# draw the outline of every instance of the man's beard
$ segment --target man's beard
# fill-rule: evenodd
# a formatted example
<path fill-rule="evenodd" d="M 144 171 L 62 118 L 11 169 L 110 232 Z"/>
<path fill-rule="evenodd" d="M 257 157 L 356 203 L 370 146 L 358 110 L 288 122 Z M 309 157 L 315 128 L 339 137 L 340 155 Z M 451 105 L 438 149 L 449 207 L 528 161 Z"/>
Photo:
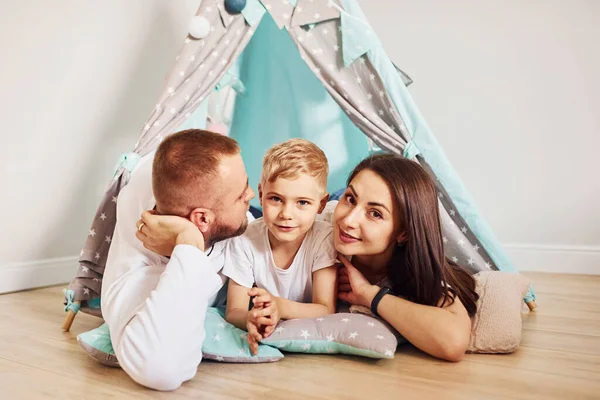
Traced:
<path fill-rule="evenodd" d="M 246 217 L 238 228 L 220 224 L 216 227 L 213 232 L 208 233 L 205 237 L 205 249 L 209 249 L 216 243 L 223 240 L 242 235 L 247 228 L 248 224 L 248 220 Z"/>

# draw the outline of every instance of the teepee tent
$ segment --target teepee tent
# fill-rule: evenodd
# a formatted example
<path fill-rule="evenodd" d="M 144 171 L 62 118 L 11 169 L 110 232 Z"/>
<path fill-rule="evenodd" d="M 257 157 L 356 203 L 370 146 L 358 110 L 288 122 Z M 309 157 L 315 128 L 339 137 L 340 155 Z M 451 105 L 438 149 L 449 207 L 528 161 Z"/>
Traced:
<path fill-rule="evenodd" d="M 342 187 L 344 180 L 354 165 L 374 148 L 403 155 L 420 163 L 435 180 L 438 192 L 443 235 L 447 257 L 475 272 L 483 270 L 517 271 L 484 221 L 406 89 L 411 79 L 392 63 L 359 7 L 357 0 L 204 0 L 198 10 L 190 36 L 186 38 L 155 107 L 145 124 L 133 151 L 122 156 L 114 176 L 93 220 L 80 257 L 77 274 L 65 292 L 66 309 L 69 313 L 64 328 L 68 330 L 75 314 L 82 306 L 84 311 L 101 316 L 99 300 L 104 269 L 116 221 L 116 203 L 121 189 L 127 184 L 131 172 L 141 157 L 151 154 L 165 136 L 187 127 L 205 128 L 208 121 L 227 125 L 228 134 L 239 142 L 251 182 L 257 184 L 262 154 L 272 145 L 292 137 L 305 137 L 324 149 L 331 164 L 330 191 Z M 530 304 L 536 297 L 531 289 L 524 300 Z"/>

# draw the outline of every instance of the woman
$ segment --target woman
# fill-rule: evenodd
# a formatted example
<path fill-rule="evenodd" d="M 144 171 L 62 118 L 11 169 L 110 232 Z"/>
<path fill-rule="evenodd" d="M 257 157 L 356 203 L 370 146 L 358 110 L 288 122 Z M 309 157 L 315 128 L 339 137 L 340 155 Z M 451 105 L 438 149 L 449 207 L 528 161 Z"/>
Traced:
<path fill-rule="evenodd" d="M 348 187 L 336 207 L 333 218 L 335 247 L 338 252 L 351 258 L 351 262 L 340 256 L 344 266 L 339 273 L 339 298 L 352 304 L 368 307 L 393 326 L 398 332 L 419 349 L 441 359 L 456 361 L 462 360 L 469 342 L 471 327 L 470 317 L 475 314 L 477 298 L 474 280 L 470 274 L 445 258 L 436 191 L 433 181 L 418 164 L 395 155 L 383 154 L 364 159 L 354 170 L 348 180 Z"/>

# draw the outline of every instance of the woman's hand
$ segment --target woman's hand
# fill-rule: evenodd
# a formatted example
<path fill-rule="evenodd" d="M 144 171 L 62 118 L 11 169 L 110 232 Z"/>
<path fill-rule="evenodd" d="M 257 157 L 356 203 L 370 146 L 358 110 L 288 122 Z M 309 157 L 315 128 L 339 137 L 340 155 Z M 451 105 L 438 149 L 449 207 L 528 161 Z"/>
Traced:
<path fill-rule="evenodd" d="M 379 290 L 379 287 L 371 284 L 362 274 L 359 270 L 354 267 L 350 262 L 343 257 L 337 258 L 342 262 L 343 266 L 338 269 L 338 298 L 351 304 L 358 305 L 362 305 L 366 307 L 370 307 L 373 299 Z"/>
<path fill-rule="evenodd" d="M 202 234 L 196 226 L 190 221 L 184 218 L 176 216 L 160 215 L 153 211 L 145 211 L 135 225 L 137 228 L 136 237 L 143 243 L 144 247 L 156 253 L 166 256 L 171 256 L 174 247 L 179 244 L 187 244 L 195 246 L 204 252 L 204 239 Z"/>

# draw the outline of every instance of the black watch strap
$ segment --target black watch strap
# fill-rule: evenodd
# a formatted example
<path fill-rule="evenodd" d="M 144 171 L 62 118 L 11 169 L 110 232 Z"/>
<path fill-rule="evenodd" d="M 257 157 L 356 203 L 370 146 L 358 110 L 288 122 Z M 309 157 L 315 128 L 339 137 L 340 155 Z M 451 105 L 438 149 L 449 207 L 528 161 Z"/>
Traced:
<path fill-rule="evenodd" d="M 373 299 L 371 305 L 371 312 L 376 315 L 379 316 L 377 310 L 379 303 L 384 296 L 391 293 L 391 289 L 387 287 L 382 287 L 384 288 L 381 288 Z"/>

